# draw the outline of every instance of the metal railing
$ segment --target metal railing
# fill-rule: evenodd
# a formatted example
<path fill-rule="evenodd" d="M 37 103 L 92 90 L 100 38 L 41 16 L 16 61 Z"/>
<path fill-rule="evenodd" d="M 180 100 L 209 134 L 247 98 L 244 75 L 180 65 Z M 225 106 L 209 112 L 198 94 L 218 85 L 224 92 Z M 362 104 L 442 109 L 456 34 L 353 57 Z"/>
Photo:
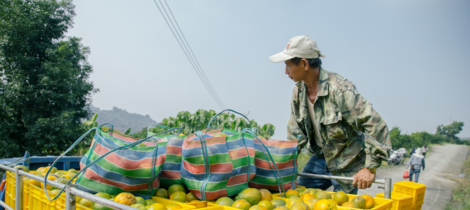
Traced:
<path fill-rule="evenodd" d="M 71 184 L 67 185 L 50 180 L 48 180 L 48 184 L 54 187 L 61 188 L 66 187 L 64 191 L 66 195 L 65 204 L 66 206 L 66 210 L 76 210 L 76 196 L 95 202 L 113 209 L 126 210 L 135 210 L 135 208 L 106 199 L 75 188 L 75 185 Z M 12 208 L 0 200 L 0 206 L 2 206 L 8 210 L 15 210 L 23 209 L 22 204 L 23 204 L 22 200 L 23 184 L 22 180 L 23 176 L 32 179 L 39 181 L 44 183 L 44 178 L 32 174 L 24 171 L 18 168 L 17 169 L 2 165 L 0 165 L 0 169 L 5 169 L 3 170 L 14 172 L 16 181 L 15 188 L 15 208 Z"/>
<path fill-rule="evenodd" d="M 308 177 L 324 179 L 333 179 L 342 180 L 353 181 L 354 179 L 355 178 L 349 177 L 336 176 L 324 175 L 313 174 L 303 173 L 298 173 L 298 176 Z M 384 178 L 383 180 L 379 180 L 375 179 L 373 183 L 382 184 L 384 185 L 383 190 L 384 188 L 384 198 L 390 199 L 391 198 L 392 184 L 392 179 L 390 178 Z"/>
<path fill-rule="evenodd" d="M 136 209 L 129 206 L 112 201 L 86 192 L 81 190 L 77 189 L 74 184 L 70 184 L 66 185 L 48 179 L 48 184 L 54 187 L 61 188 L 65 186 L 65 190 L 66 198 L 65 200 L 66 210 L 76 210 L 76 196 L 89 200 L 114 209 L 125 210 L 131 210 Z M 0 206 L 3 206 L 6 210 L 23 209 L 22 204 L 23 204 L 22 200 L 23 184 L 22 180 L 23 176 L 32 179 L 39 181 L 44 183 L 44 178 L 32 174 L 21 170 L 22 169 L 18 168 L 17 169 L 2 165 L 0 165 L 0 168 L 9 171 L 14 172 L 16 181 L 15 188 L 15 207 L 14 209 L 4 203 L 0 199 Z M 332 176 L 326 175 L 311 174 L 303 173 L 298 173 L 298 176 L 310 177 L 324 179 L 333 179 L 353 181 L 355 179 L 351 177 Z M 372 183 L 383 184 L 384 186 L 384 198 L 390 199 L 391 195 L 392 186 L 392 182 L 391 178 L 386 178 L 382 180 L 376 180 Z"/>

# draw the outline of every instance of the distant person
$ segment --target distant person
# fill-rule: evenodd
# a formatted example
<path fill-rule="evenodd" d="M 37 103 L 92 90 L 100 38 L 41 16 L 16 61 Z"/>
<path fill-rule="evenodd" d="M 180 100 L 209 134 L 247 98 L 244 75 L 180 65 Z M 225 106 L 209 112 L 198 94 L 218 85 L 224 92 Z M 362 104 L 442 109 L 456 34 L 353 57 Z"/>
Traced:
<path fill-rule="evenodd" d="M 391 146 L 391 142 L 385 120 L 376 112 L 371 103 L 364 98 L 357 90 L 354 84 L 340 75 L 326 70 L 322 67 L 321 54 L 316 42 L 307 36 L 297 36 L 290 39 L 282 52 L 274 55 L 269 58 L 272 62 L 283 62 L 285 66 L 285 74 L 296 83 L 292 94 L 290 116 L 287 127 L 287 139 L 292 140 L 299 139 L 299 149 L 305 148 L 312 153 L 302 172 L 312 174 L 354 177 L 353 181 L 319 179 L 308 177 L 299 177 L 297 183 L 308 188 L 319 188 L 324 190 L 333 185 L 335 191 L 343 191 L 350 194 L 356 194 L 359 189 L 369 188 L 376 177 L 376 170 L 381 164 L 383 160 L 388 160 L 388 151 Z"/>
<path fill-rule="evenodd" d="M 425 157 L 426 153 L 429 149 L 428 150 L 427 144 L 423 144 L 425 145 L 422 147 L 423 156 Z"/>
<path fill-rule="evenodd" d="M 414 145 L 413 148 L 410 153 L 410 157 L 411 156 L 415 153 L 416 147 Z"/>
<path fill-rule="evenodd" d="M 413 181 L 412 178 L 413 174 L 415 174 L 415 178 L 414 182 L 418 182 L 420 171 L 421 173 L 421 166 L 423 171 L 424 171 L 425 167 L 425 162 L 424 157 L 422 154 L 422 149 L 420 148 L 418 148 L 411 157 L 406 167 L 407 168 L 411 166 L 409 173 L 409 181 Z"/>

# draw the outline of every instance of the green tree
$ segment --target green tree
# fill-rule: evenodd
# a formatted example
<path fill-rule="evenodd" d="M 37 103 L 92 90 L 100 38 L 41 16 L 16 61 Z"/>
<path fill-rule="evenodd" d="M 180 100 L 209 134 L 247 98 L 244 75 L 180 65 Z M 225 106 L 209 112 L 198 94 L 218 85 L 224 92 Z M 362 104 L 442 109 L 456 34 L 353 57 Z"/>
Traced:
<path fill-rule="evenodd" d="M 68 0 L 61 1 L 49 0 L 0 0 L 0 107 L 0 157 L 21 156 L 26 149 L 33 155 L 51 155 L 60 153 L 70 146 L 72 142 L 84 132 L 86 128 L 80 123 L 80 119 L 89 118 L 89 112 L 83 108 L 90 103 L 90 94 L 97 91 L 88 79 L 92 69 L 87 60 L 89 49 L 80 44 L 80 38 L 65 38 L 65 33 L 73 24 L 72 19 L 74 15 L 74 5 Z"/>
<path fill-rule="evenodd" d="M 193 114 L 187 111 L 182 111 L 178 113 L 176 117 L 171 117 L 163 119 L 160 124 L 171 128 L 178 127 L 182 128 L 182 132 L 184 135 L 188 135 L 206 128 L 209 122 L 217 113 L 213 110 L 208 111 L 200 109 Z M 236 117 L 236 115 L 232 113 L 222 113 L 213 120 L 210 125 L 210 128 L 224 128 L 239 131 L 245 128 L 255 128 L 257 135 L 266 139 L 270 139 L 274 135 L 275 129 L 274 125 L 268 123 L 260 127 L 257 122 L 253 120 L 249 121 L 241 117 Z M 145 138 L 147 135 L 147 128 L 142 129 L 142 130 L 130 135 L 136 138 Z M 159 133 L 165 131 L 165 128 L 156 127 L 151 129 L 151 132 L 155 133 Z"/>
<path fill-rule="evenodd" d="M 439 125 L 437 128 L 436 135 L 440 135 L 448 137 L 451 143 L 460 143 L 460 139 L 455 135 L 459 134 L 462 129 L 464 125 L 464 122 L 453 121 L 451 124 L 445 126 L 443 125 Z"/>

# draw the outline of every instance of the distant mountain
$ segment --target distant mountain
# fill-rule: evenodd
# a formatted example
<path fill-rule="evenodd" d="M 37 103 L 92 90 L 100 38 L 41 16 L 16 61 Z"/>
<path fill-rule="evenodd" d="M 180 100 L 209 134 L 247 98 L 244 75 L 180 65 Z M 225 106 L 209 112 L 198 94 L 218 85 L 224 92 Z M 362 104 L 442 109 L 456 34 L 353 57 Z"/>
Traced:
<path fill-rule="evenodd" d="M 111 110 L 100 110 L 99 108 L 92 106 L 88 107 L 92 113 L 98 113 L 97 120 L 98 124 L 108 123 L 112 124 L 114 128 L 124 132 L 129 128 L 131 128 L 131 133 L 134 133 L 138 131 L 151 125 L 157 124 L 157 122 L 151 119 L 149 115 L 143 115 L 132 113 L 128 113 L 126 110 L 115 107 Z"/>

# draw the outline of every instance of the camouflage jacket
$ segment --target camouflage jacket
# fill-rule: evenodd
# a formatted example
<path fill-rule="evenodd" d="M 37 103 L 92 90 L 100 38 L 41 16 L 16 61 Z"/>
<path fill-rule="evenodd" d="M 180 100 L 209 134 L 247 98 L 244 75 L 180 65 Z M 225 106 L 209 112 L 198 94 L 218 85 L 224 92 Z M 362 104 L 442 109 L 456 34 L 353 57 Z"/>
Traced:
<path fill-rule="evenodd" d="M 380 115 L 372 108 L 372 104 L 360 95 L 357 91 L 354 84 L 338 74 L 321 69 L 320 71 L 319 84 L 317 95 L 317 99 L 314 104 L 315 124 L 319 131 L 322 144 L 321 148 L 315 143 L 315 132 L 308 108 L 308 95 L 306 85 L 302 82 L 297 83 L 293 93 L 291 104 L 291 113 L 287 128 L 288 140 L 299 139 L 299 150 L 304 147 L 310 152 L 317 156 L 325 158 L 328 168 L 332 175 L 352 177 L 360 170 L 365 167 L 370 168 L 378 168 L 383 160 L 388 160 L 388 151 L 391 147 L 391 141 L 389 137 L 387 125 Z M 355 189 L 351 181 L 344 181 L 338 180 L 343 189 L 349 192 Z"/>

